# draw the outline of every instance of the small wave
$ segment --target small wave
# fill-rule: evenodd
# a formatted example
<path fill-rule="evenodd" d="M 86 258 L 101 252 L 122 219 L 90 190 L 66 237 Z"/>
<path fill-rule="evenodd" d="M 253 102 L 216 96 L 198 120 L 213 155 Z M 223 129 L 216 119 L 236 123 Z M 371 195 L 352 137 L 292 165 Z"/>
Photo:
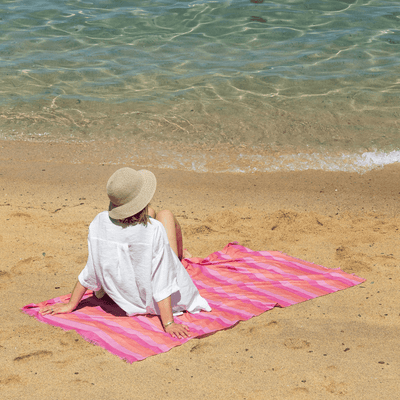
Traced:
<path fill-rule="evenodd" d="M 313 170 L 336 171 L 364 173 L 373 169 L 384 167 L 386 165 L 400 162 L 400 151 L 393 151 L 389 153 L 381 152 L 365 152 L 361 154 L 351 153 L 353 154 L 344 154 L 332 155 L 325 153 L 315 153 L 307 154 L 303 153 L 277 156 L 250 156 L 242 157 L 248 160 L 249 167 L 244 169 L 237 168 L 235 172 L 262 172 L 285 171 L 296 171 Z"/>
<path fill-rule="evenodd" d="M 380 152 L 366 152 L 361 155 L 359 162 L 360 166 L 371 168 L 381 167 L 386 165 L 395 163 L 400 162 L 400 151 L 396 150 L 388 153 Z"/>
<path fill-rule="evenodd" d="M 174 169 L 199 172 L 200 173 L 247 173 L 280 172 L 315 170 L 364 173 L 374 169 L 378 169 L 390 164 L 400 162 L 400 151 L 394 151 L 386 153 L 381 151 L 358 153 L 339 154 L 319 153 L 275 154 L 264 155 L 256 154 L 248 154 L 219 151 L 204 153 L 192 151 L 184 153 L 169 150 L 169 152 L 161 151 L 154 153 L 154 158 L 146 160 L 146 166 L 167 169 Z M 134 157 L 129 161 L 142 164 L 143 160 Z"/>
<path fill-rule="evenodd" d="M 100 140 L 89 140 L 58 138 L 50 138 L 51 134 L 46 131 L 25 135 L 14 130 L 7 134 L 0 128 L 0 140 L 5 142 L 10 141 L 33 142 L 36 146 L 40 143 L 44 146 L 42 150 L 45 154 L 51 150 L 46 146 L 55 144 L 75 146 L 77 151 L 73 151 L 73 156 L 68 156 L 68 162 L 74 163 L 135 165 L 145 168 L 172 169 L 202 173 L 259 173 L 316 170 L 338 172 L 353 172 L 362 174 L 369 171 L 400 162 L 400 150 L 385 151 L 381 149 L 368 152 L 323 150 L 309 149 L 296 152 L 292 150 L 268 150 L 255 147 L 248 147 L 244 145 L 232 146 L 220 144 L 210 147 L 193 144 L 182 144 L 143 140 L 136 138 L 132 141 L 118 139 Z M 53 162 L 58 158 L 48 155 Z M 80 151 L 81 146 L 85 146 L 85 152 Z M 22 159 L 32 159 L 28 155 Z"/>
<path fill-rule="evenodd" d="M 344 154 L 332 155 L 325 153 L 321 153 L 281 155 L 277 157 L 263 157 L 256 159 L 257 167 L 262 169 L 262 172 L 281 171 L 292 171 L 315 170 L 333 171 L 354 172 L 362 173 L 374 169 L 379 168 L 392 163 L 400 162 L 400 151 L 393 151 L 389 153 L 381 152 L 365 152 L 361 154 L 351 153 L 353 154 Z M 250 166 L 252 163 L 252 155 L 248 159 Z M 261 167 L 260 163 L 264 163 L 264 168 Z"/>

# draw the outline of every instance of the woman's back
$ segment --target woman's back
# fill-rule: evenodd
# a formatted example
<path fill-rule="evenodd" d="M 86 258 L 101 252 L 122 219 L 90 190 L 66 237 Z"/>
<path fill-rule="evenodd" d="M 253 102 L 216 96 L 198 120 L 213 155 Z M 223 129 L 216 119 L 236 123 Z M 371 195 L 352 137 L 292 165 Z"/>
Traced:
<path fill-rule="evenodd" d="M 203 301 L 185 269 L 171 248 L 164 227 L 159 221 L 152 219 L 146 226 L 142 224 L 128 225 L 110 219 L 107 212 L 102 212 L 96 216 L 89 228 L 88 244 L 89 248 L 89 255 L 87 265 L 78 277 L 82 285 L 92 290 L 99 290 L 101 286 L 107 294 L 129 315 L 151 313 L 158 313 L 158 308 L 155 303 L 172 294 L 179 292 L 179 296 L 174 296 L 175 300 L 173 307 L 174 312 L 186 310 L 193 312 L 209 308 L 208 304 Z"/>

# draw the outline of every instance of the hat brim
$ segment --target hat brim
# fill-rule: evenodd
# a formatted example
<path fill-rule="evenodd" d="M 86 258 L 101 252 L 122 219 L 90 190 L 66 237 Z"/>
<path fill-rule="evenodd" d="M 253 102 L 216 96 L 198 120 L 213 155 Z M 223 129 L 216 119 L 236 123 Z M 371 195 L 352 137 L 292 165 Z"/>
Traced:
<path fill-rule="evenodd" d="M 130 202 L 120 206 L 116 206 L 110 202 L 109 216 L 114 219 L 119 219 L 119 220 L 127 218 L 136 214 L 145 208 L 150 202 L 154 195 L 156 188 L 157 183 L 155 175 L 151 171 L 145 170 L 140 170 L 139 173 L 143 176 L 144 182 L 140 192 L 138 196 L 137 196 Z"/>

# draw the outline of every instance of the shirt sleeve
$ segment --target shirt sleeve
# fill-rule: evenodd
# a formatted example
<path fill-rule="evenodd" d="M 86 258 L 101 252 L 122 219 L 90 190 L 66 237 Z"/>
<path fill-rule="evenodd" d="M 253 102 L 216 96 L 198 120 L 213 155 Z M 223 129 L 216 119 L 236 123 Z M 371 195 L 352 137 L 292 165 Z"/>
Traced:
<path fill-rule="evenodd" d="M 88 289 L 95 291 L 100 290 L 101 284 L 98 279 L 96 275 L 95 270 L 93 263 L 93 259 L 91 247 L 89 238 L 88 240 L 88 258 L 87 263 L 85 267 L 81 272 L 78 277 L 79 282 Z"/>
<path fill-rule="evenodd" d="M 159 232 L 157 240 L 156 239 L 157 246 L 152 262 L 152 271 L 151 282 L 154 301 L 158 302 L 168 297 L 172 294 L 179 291 L 179 287 L 177 283 L 177 276 L 175 254 L 169 244 L 164 228 L 162 227 Z"/>

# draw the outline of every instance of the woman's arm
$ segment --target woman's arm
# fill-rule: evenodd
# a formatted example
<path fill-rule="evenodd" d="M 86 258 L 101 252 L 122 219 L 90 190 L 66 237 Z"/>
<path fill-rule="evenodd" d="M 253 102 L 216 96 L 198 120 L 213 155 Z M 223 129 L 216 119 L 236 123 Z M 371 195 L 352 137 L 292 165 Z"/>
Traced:
<path fill-rule="evenodd" d="M 40 309 L 40 314 L 44 315 L 49 314 L 53 315 L 63 313 L 68 313 L 73 311 L 77 306 L 85 293 L 87 289 L 83 286 L 81 284 L 78 280 L 74 288 L 70 299 L 68 303 L 58 303 L 46 306 Z"/>
<path fill-rule="evenodd" d="M 190 337 L 189 328 L 185 325 L 180 324 L 176 324 L 174 321 L 171 304 L 171 295 L 157 303 L 160 310 L 160 315 L 161 319 L 165 332 L 169 333 L 173 337 L 179 338 L 183 338 Z"/>

